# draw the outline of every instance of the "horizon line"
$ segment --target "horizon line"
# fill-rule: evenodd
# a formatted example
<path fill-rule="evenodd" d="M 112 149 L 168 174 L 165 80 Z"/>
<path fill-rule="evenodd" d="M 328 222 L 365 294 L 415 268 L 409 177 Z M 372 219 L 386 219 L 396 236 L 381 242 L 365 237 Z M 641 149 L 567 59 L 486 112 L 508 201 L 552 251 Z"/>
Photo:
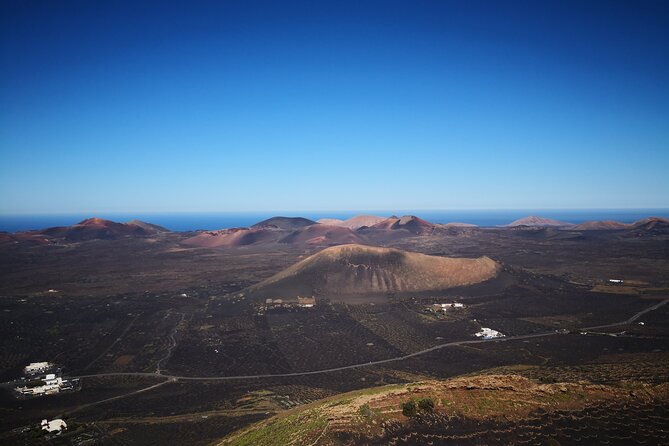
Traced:
<path fill-rule="evenodd" d="M 389 212 L 393 213 L 402 212 L 479 212 L 504 211 L 508 212 L 521 211 L 632 211 L 669 211 L 669 206 L 652 206 L 648 207 L 541 207 L 509 208 L 430 208 L 414 209 L 401 208 L 389 209 L 315 209 L 311 210 L 303 209 L 292 210 L 288 209 L 246 210 L 200 210 L 178 211 L 163 210 L 159 211 L 153 210 L 146 211 L 132 210 L 123 211 L 97 210 L 58 212 L 20 212 L 12 213 L 0 211 L 0 217 L 39 216 L 73 216 L 103 214 L 116 214 L 120 215 L 137 214 L 238 214 L 297 213 L 334 213 L 343 212 L 348 213 Z"/>

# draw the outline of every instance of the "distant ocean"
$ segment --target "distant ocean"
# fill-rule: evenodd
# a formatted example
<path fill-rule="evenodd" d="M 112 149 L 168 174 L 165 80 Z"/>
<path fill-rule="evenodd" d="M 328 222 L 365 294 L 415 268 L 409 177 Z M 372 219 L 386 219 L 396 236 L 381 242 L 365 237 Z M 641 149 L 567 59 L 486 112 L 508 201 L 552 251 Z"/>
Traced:
<path fill-rule="evenodd" d="M 507 224 L 517 219 L 530 215 L 545 217 L 567 222 L 576 223 L 592 220 L 614 220 L 627 223 L 651 216 L 655 216 L 669 218 L 669 209 L 620 209 L 568 210 L 461 210 L 428 211 L 414 210 L 376 211 L 284 212 L 224 213 L 114 213 L 51 215 L 0 215 L 0 231 L 12 232 L 71 225 L 90 217 L 98 217 L 120 222 L 136 219 L 160 225 L 174 231 L 211 230 L 235 227 L 246 227 L 273 216 L 298 216 L 317 220 L 321 218 L 336 218 L 345 219 L 355 215 L 368 214 L 384 216 L 397 215 L 415 215 L 435 223 L 463 222 L 488 227 Z"/>

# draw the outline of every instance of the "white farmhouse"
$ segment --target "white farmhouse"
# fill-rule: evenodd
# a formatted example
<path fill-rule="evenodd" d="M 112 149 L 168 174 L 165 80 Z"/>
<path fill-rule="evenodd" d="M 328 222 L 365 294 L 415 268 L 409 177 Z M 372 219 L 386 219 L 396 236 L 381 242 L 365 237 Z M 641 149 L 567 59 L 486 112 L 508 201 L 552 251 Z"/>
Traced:
<path fill-rule="evenodd" d="M 485 339 L 491 339 L 504 337 L 505 335 L 500 332 L 486 327 L 482 327 L 480 331 L 474 335 L 477 337 Z"/>
<path fill-rule="evenodd" d="M 49 421 L 42 419 L 41 426 L 42 430 L 46 430 L 48 432 L 55 432 L 58 436 L 62 431 L 67 429 L 67 425 L 64 420 L 60 419 L 56 419 Z"/>
<path fill-rule="evenodd" d="M 46 362 L 35 362 L 31 363 L 24 368 L 24 374 L 31 375 L 41 373 L 53 367 L 52 363 Z"/>

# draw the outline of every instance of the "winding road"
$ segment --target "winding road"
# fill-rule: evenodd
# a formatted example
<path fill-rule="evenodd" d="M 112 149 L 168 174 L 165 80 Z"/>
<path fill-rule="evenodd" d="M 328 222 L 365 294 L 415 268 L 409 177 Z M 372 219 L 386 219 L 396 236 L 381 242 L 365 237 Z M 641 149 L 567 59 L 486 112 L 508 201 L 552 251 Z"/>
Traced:
<path fill-rule="evenodd" d="M 160 372 L 160 360 L 156 372 L 134 372 L 102 373 L 77 376 L 73 378 L 114 377 L 114 376 L 164 378 L 164 381 L 124 394 L 85 404 L 66 412 L 68 414 L 80 411 L 89 407 L 143 393 L 167 384 L 179 381 L 218 381 L 301 376 L 321 374 L 372 366 L 405 360 L 444 348 L 472 344 L 476 344 L 488 342 L 504 342 L 552 336 L 559 334 L 554 331 L 507 337 L 487 340 L 479 339 L 456 341 L 438 345 L 406 355 L 381 360 L 338 367 L 311 371 L 289 373 L 228 376 L 204 377 L 178 376 L 165 374 Z M 614 327 L 633 323 L 642 316 L 661 307 L 669 302 L 668 298 L 637 313 L 625 321 L 592 327 L 582 328 L 581 331 Z M 174 336 L 178 327 L 178 323 L 172 333 L 169 351 L 167 357 L 168 359 L 176 342 Z M 322 436 L 329 424 L 327 424 L 321 436 Z M 181 323 L 185 316 L 183 313 Z M 8 385 L 13 383 L 2 383 Z"/>
<path fill-rule="evenodd" d="M 271 374 L 199 377 L 170 375 L 157 372 L 132 372 L 102 373 L 72 377 L 75 378 L 126 376 L 147 377 L 159 377 L 166 378 L 172 381 L 219 381 L 268 378 L 291 377 L 321 374 L 385 364 L 404 360 L 445 348 L 473 344 L 492 342 L 504 342 L 537 338 L 558 335 L 556 331 L 545 332 L 492 339 L 476 339 L 450 342 L 438 345 L 406 355 L 374 361 L 318 370 L 299 372 Z M 665 299 L 656 304 L 637 313 L 624 321 L 615 323 L 592 327 L 582 328 L 581 331 L 614 327 L 632 323 L 647 313 L 655 310 L 668 303 L 669 299 Z"/>

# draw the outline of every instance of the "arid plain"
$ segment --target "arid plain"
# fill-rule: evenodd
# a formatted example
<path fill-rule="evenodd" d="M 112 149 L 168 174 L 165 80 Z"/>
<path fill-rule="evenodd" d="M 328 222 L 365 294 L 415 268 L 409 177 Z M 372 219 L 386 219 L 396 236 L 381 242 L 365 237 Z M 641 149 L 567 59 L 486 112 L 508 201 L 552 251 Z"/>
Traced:
<path fill-rule="evenodd" d="M 142 222 L 116 223 L 92 218 L 76 226 L 0 235 L 0 380 L 4 382 L 0 407 L 0 441 L 4 444 L 293 444 L 297 445 L 394 444 L 669 444 L 669 321 L 669 221 L 654 217 L 630 224 L 599 222 L 575 225 L 534 217 L 491 229 L 461 224 L 434 224 L 415 216 L 389 217 L 362 216 L 345 221 L 274 218 L 247 228 L 179 233 Z M 79 391 L 19 399 L 14 390 L 24 365 L 47 360 L 60 368 L 63 377 L 80 379 Z M 70 427 L 63 434 L 49 438 L 34 428 L 43 419 L 64 418 Z"/>

